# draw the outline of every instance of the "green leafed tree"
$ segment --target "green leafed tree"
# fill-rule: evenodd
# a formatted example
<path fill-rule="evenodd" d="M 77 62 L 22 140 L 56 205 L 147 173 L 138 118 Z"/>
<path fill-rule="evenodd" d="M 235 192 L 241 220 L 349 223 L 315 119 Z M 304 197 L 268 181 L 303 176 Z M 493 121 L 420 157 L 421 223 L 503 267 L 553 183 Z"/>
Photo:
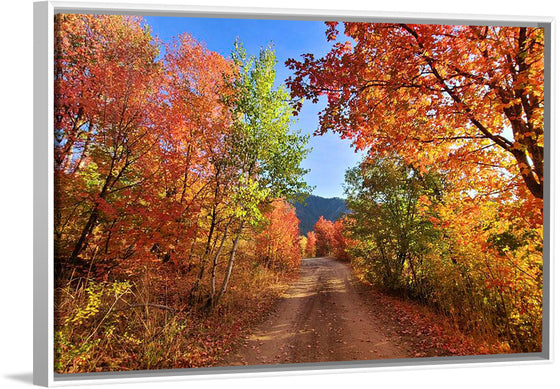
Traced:
<path fill-rule="evenodd" d="M 230 169 L 235 172 L 236 178 L 232 196 L 234 205 L 232 211 L 239 221 L 234 234 L 227 267 L 220 291 L 213 298 L 215 303 L 226 291 L 234 263 L 237 246 L 244 229 L 247 225 L 256 225 L 262 218 L 260 205 L 276 198 L 292 199 L 310 191 L 303 178 L 306 170 L 301 167 L 301 163 L 309 151 L 307 145 L 309 137 L 291 129 L 292 119 L 292 109 L 289 103 L 289 94 L 283 86 L 276 88 L 274 84 L 276 76 L 275 66 L 277 61 L 274 50 L 270 47 L 261 50 L 258 56 L 248 56 L 240 41 L 236 41 L 232 55 L 232 64 L 235 69 L 234 75 L 228 79 L 233 93 L 224 98 L 233 119 L 233 127 L 226 136 L 227 148 L 227 159 Z"/>
<path fill-rule="evenodd" d="M 351 211 L 348 217 L 353 220 L 352 227 L 353 238 L 358 242 L 355 249 L 357 256 L 362 259 L 372 278 L 390 288 L 399 288 L 403 286 L 403 273 L 405 268 L 411 273 L 414 283 L 418 283 L 415 262 L 421 260 L 428 244 L 436 240 L 437 233 L 429 219 L 429 214 L 421 211 L 421 202 L 436 202 L 441 193 L 442 187 L 441 180 L 430 174 L 423 175 L 396 157 L 369 158 L 362 162 L 360 166 L 348 170 L 346 176 L 347 203 Z"/>

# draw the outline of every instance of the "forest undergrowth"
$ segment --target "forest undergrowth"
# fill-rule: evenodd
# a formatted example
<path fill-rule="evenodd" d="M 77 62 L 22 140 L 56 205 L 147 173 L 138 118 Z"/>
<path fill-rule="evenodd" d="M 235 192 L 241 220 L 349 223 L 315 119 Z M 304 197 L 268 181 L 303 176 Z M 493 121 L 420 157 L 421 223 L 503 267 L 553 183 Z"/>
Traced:
<path fill-rule="evenodd" d="M 237 342 L 268 314 L 295 276 L 294 272 L 281 274 L 243 259 L 233 281 L 235 285 L 215 310 L 188 302 L 188 289 L 177 271 L 163 264 L 151 269 L 146 268 L 143 274 L 125 281 L 112 280 L 100 281 L 84 278 L 69 279 L 57 288 L 58 301 L 55 306 L 56 328 L 55 370 L 59 373 L 92 372 L 199 367 L 211 366 L 230 352 Z"/>

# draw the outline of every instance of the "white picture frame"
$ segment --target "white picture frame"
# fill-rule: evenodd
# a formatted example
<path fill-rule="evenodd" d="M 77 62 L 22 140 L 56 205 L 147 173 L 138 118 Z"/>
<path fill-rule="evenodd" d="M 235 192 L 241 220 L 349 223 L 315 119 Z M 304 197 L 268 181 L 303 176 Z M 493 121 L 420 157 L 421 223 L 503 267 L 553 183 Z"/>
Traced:
<path fill-rule="evenodd" d="M 480 364 L 492 366 L 496 363 L 518 364 L 547 363 L 551 361 L 552 310 L 551 289 L 552 265 L 550 248 L 551 204 L 551 159 L 544 159 L 549 168 L 545 177 L 545 209 L 544 261 L 543 352 L 532 355 L 515 354 L 478 357 L 447 357 L 435 360 L 409 360 L 397 363 L 370 362 L 359 364 L 349 364 L 341 363 L 337 366 L 294 366 L 186 369 L 133 372 L 77 374 L 64 377 L 54 374 L 53 357 L 54 340 L 53 301 L 53 170 L 53 47 L 54 15 L 59 12 L 104 13 L 147 15 L 267 18 L 317 20 L 361 20 L 374 21 L 397 20 L 425 23 L 463 24 L 472 22 L 496 25 L 518 25 L 539 26 L 545 28 L 548 49 L 545 66 L 548 103 L 545 107 L 545 137 L 550 140 L 553 126 L 552 99 L 552 85 L 554 64 L 554 19 L 550 17 L 534 17 L 470 15 L 454 15 L 371 12 L 261 8 L 215 7 L 172 5 L 158 5 L 115 3 L 39 2 L 34 4 L 34 139 L 33 143 L 34 165 L 34 292 L 33 347 L 34 383 L 43 386 L 63 386 L 75 384 L 122 383 L 146 382 L 209 377 L 231 378 L 300 371 L 312 372 L 323 371 L 330 373 L 343 372 L 347 369 L 390 370 L 409 367 L 420 368 L 424 366 L 428 368 L 444 365 Z M 546 154 L 550 157 L 551 141 L 545 143 Z"/>

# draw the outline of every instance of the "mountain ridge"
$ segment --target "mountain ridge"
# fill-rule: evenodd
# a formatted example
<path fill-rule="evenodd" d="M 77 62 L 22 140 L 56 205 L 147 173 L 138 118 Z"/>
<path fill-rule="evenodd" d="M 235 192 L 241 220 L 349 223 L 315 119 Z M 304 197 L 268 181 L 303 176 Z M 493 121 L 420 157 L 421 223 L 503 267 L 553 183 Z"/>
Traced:
<path fill-rule="evenodd" d="M 296 210 L 296 215 L 300 221 L 299 230 L 301 235 L 305 235 L 307 232 L 312 231 L 315 224 L 321 215 L 326 219 L 334 222 L 343 214 L 348 212 L 344 199 L 338 197 L 326 198 L 319 196 L 311 195 L 302 202 L 294 202 L 293 204 Z"/>

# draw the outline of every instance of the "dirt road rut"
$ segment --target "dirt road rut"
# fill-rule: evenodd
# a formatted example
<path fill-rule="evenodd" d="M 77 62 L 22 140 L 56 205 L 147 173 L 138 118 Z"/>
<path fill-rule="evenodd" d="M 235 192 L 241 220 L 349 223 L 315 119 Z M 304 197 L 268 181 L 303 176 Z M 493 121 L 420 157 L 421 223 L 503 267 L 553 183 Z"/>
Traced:
<path fill-rule="evenodd" d="M 372 301 L 365 301 L 355 286 L 349 266 L 329 258 L 311 258 L 303 260 L 299 278 L 285 293 L 274 312 L 242 343 L 241 347 L 228 356 L 222 365 L 245 365 L 363 360 L 408 358 L 412 355 L 406 344 L 401 342 L 395 331 L 393 323 L 377 314 L 382 307 L 376 307 Z"/>

